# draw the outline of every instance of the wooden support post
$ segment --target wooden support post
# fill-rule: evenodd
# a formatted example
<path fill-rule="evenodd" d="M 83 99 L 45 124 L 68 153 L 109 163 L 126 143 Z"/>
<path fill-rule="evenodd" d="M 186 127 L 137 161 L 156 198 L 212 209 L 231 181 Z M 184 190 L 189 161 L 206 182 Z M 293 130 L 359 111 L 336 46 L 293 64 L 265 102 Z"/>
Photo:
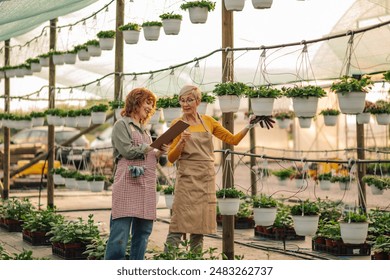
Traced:
<path fill-rule="evenodd" d="M 4 143 L 3 166 L 3 188 L 1 197 L 4 199 L 9 199 L 10 181 L 10 128 L 3 126 L 4 138 Z M 5 94 L 4 103 L 4 109 L 5 113 L 10 113 L 10 79 L 7 77 L 5 77 L 4 82 L 4 96 Z M 5 40 L 5 54 L 4 59 L 5 63 L 4 67 L 10 65 L 10 40 Z"/>
<path fill-rule="evenodd" d="M 256 171 L 254 168 L 256 165 L 256 158 L 252 156 L 251 158 L 250 156 L 250 168 L 251 188 L 251 194 L 252 196 L 257 194 L 257 186 L 256 179 L 257 181 Z M 250 129 L 249 133 L 250 139 L 250 153 L 255 153 L 256 142 L 255 133 L 255 129 L 253 128 L 254 129 Z M 252 112 L 250 98 L 249 100 L 248 113 L 251 112 Z"/>
<path fill-rule="evenodd" d="M 223 252 L 229 260 L 234 260 L 234 215 L 223 215 Z M 222 5 L 222 48 L 233 48 L 233 11 L 226 11 L 225 5 Z M 223 177 L 223 187 L 228 188 L 234 186 L 233 170 L 229 168 L 235 165 L 232 154 L 223 154 L 222 159 L 222 174 L 226 174 Z M 230 55 L 228 51 L 222 52 L 222 69 L 225 69 L 222 78 L 223 82 L 233 81 L 233 70 L 229 67 L 233 68 L 233 57 L 230 65 L 226 65 L 227 61 L 227 56 Z M 228 113 L 223 113 L 222 118 L 223 126 L 231 132 L 234 133 L 234 123 L 233 112 Z M 234 150 L 233 146 L 223 143 L 223 149 L 227 149 Z"/>
<path fill-rule="evenodd" d="M 115 51 L 115 69 L 114 92 L 114 100 L 122 100 L 123 96 L 123 88 L 122 84 L 123 64 L 124 50 L 123 33 L 119 31 L 119 26 L 124 25 L 124 13 L 125 5 L 124 0 L 116 0 L 116 28 Z M 113 120 L 116 121 L 116 119 Z"/>
<path fill-rule="evenodd" d="M 365 176 L 366 170 L 366 164 L 359 164 L 357 169 L 358 185 L 358 192 L 359 206 L 365 213 L 367 209 L 366 192 L 366 188 L 365 184 L 362 180 L 363 176 Z M 358 160 L 364 160 L 365 158 L 365 154 L 364 147 L 365 149 L 364 136 L 364 126 L 365 125 L 356 123 L 357 151 L 357 156 Z"/>
<path fill-rule="evenodd" d="M 55 97 L 56 75 L 56 68 L 53 62 L 53 58 L 54 57 L 50 56 L 49 73 L 49 101 L 48 108 L 55 108 Z M 48 125 L 48 171 L 52 170 L 54 168 L 55 152 L 55 133 L 53 125 Z M 54 208 L 54 182 L 52 174 L 49 172 L 47 178 L 47 208 Z M 51 19 L 50 22 L 50 35 L 49 50 L 56 50 L 57 29 L 56 31 L 57 19 Z"/>

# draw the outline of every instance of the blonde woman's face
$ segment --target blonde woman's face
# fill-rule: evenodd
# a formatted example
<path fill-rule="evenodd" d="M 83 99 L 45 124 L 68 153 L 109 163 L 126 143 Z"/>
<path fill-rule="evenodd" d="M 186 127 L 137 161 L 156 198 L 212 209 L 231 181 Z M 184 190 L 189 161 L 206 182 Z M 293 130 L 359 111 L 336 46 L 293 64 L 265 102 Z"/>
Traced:
<path fill-rule="evenodd" d="M 185 94 L 179 97 L 179 102 L 181 106 L 182 110 L 184 114 L 196 114 L 196 112 L 197 108 L 200 103 L 195 97 L 192 93 L 188 93 L 190 94 Z"/>

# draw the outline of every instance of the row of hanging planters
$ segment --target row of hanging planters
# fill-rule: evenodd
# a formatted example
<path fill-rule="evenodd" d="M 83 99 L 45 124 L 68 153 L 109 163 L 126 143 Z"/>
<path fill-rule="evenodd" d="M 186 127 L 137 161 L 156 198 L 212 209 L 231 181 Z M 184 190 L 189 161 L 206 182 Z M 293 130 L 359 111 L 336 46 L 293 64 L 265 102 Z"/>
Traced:
<path fill-rule="evenodd" d="M 44 125 L 46 120 L 48 125 L 60 126 L 77 127 L 85 128 L 90 126 L 93 124 L 103 124 L 106 120 L 106 113 L 108 110 L 108 104 L 96 104 L 89 108 L 76 110 L 63 110 L 58 108 L 48 109 L 43 112 L 32 112 L 29 114 L 19 115 L 21 114 L 0 114 L 0 127 L 3 126 L 15 129 L 24 129 Z"/>
<path fill-rule="evenodd" d="M 76 190 L 96 192 L 101 192 L 104 190 L 105 182 L 107 179 L 105 175 L 99 174 L 83 174 L 76 170 L 71 170 L 60 167 L 58 168 L 53 168 L 50 172 L 53 176 L 53 180 L 55 185 L 63 185 L 67 188 Z"/>

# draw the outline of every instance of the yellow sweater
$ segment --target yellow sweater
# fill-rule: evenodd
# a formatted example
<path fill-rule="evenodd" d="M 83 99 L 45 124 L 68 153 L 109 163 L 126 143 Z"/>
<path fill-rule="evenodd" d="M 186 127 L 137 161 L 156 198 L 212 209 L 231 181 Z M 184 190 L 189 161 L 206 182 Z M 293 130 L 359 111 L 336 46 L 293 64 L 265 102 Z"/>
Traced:
<path fill-rule="evenodd" d="M 229 131 L 223 127 L 220 123 L 213 118 L 209 116 L 205 115 L 201 115 L 204 124 L 207 128 L 209 132 L 222 141 L 228 144 L 233 145 L 238 145 L 245 135 L 244 133 L 240 132 L 234 135 Z M 176 161 L 180 156 L 181 152 L 177 145 L 181 138 L 181 134 L 172 141 L 172 143 L 168 151 L 168 160 L 172 163 Z M 190 132 L 206 132 L 202 124 L 197 125 L 193 125 L 188 128 Z M 172 121 L 172 125 L 182 118 L 179 118 Z"/>

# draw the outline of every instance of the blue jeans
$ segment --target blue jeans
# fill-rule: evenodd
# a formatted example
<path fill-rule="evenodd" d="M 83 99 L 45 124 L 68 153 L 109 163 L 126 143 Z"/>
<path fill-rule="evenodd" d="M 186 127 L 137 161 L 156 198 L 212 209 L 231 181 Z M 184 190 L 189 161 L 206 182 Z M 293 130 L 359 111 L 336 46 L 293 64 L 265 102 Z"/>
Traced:
<path fill-rule="evenodd" d="M 110 235 L 107 244 L 105 255 L 106 260 L 126 260 L 126 249 L 129 238 L 130 230 L 131 227 L 131 243 L 129 259 L 134 260 L 143 260 L 147 247 L 149 237 L 152 231 L 153 225 L 153 220 L 149 220 L 133 217 L 128 217 L 113 219 L 110 216 Z"/>

